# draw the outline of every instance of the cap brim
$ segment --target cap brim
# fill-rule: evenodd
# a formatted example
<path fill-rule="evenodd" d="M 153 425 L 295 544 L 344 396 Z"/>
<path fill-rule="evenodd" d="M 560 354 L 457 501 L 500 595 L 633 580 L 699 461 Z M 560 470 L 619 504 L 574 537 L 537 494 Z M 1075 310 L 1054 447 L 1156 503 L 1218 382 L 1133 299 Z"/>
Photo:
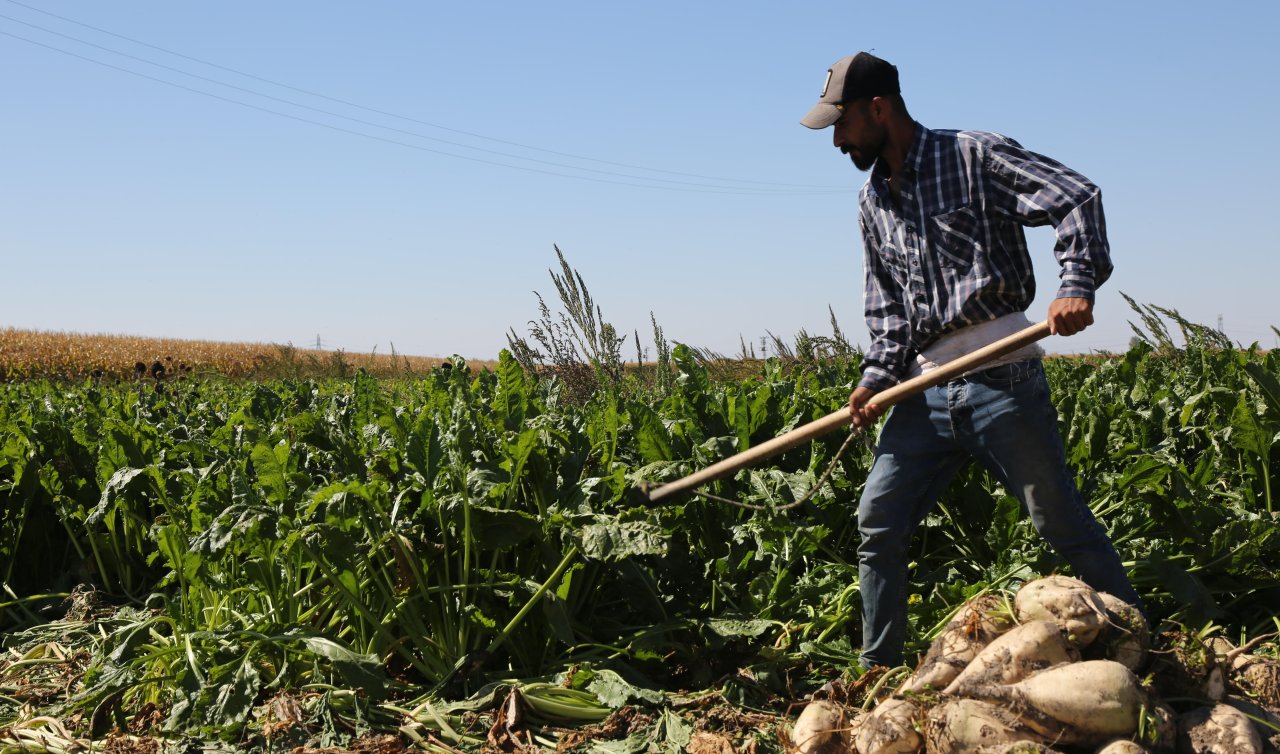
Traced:
<path fill-rule="evenodd" d="M 799 122 L 810 129 L 822 129 L 832 125 L 842 116 L 842 111 L 832 104 L 820 102 Z"/>

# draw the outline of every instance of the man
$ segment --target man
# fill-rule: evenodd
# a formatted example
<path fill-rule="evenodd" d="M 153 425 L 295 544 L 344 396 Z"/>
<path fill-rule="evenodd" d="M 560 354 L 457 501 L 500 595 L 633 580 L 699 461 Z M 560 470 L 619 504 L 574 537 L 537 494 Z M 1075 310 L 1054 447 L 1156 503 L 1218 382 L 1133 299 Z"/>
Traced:
<path fill-rule="evenodd" d="M 1055 226 L 1062 283 L 1046 314 L 1052 333 L 1071 336 L 1092 324 L 1094 291 L 1112 272 L 1099 189 L 1083 176 L 996 133 L 930 130 L 912 119 L 901 96 L 897 68 L 865 52 L 838 61 L 829 71 L 820 101 L 801 122 L 813 130 L 834 126 L 833 145 L 871 176 L 859 194 L 859 218 L 864 250 L 864 308 L 872 340 L 864 359 L 861 379 L 848 400 L 854 425 L 867 430 L 881 417 L 873 398 L 877 392 L 1026 327 L 1036 284 L 1022 226 Z M 1067 560 L 1076 575 L 1097 589 L 1140 605 L 1112 543 L 1083 502 L 1068 468 L 1037 346 L 1032 345 L 895 406 L 881 432 L 875 457 L 859 506 L 861 592 L 863 599 L 863 665 L 901 665 L 906 628 L 907 551 L 913 533 L 957 471 L 972 456 L 1024 503 L 1038 532 Z"/>

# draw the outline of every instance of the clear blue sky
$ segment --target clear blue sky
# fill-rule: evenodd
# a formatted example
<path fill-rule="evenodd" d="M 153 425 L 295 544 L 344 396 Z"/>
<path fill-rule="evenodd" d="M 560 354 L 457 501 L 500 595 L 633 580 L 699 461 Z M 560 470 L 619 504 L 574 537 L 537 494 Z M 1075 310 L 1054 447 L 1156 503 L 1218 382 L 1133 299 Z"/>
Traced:
<path fill-rule="evenodd" d="M 671 339 L 730 353 L 765 334 L 828 333 L 828 304 L 847 333 L 865 346 L 855 192 L 866 178 L 830 146 L 830 134 L 800 127 L 832 61 L 870 48 L 897 65 L 912 114 L 929 127 L 998 130 L 1077 169 L 1102 186 L 1117 273 L 1099 294 L 1096 327 L 1050 345 L 1054 351 L 1124 349 L 1134 320 L 1118 291 L 1224 329 L 1234 339 L 1274 346 L 1280 257 L 1273 225 L 1280 165 L 1272 133 L 1280 117 L 1277 3 L 986 1 L 960 3 L 598 2 L 117 2 L 0 0 L 1 139 L 0 244 L 6 258 L 0 327 L 314 345 L 348 350 L 490 358 L 537 313 L 534 290 L 555 301 L 549 273 L 557 243 L 585 279 L 608 321 L 651 346 L 650 311 Z M 1031 314 L 1039 320 L 1057 284 L 1051 232 L 1030 233 L 1041 288 Z"/>

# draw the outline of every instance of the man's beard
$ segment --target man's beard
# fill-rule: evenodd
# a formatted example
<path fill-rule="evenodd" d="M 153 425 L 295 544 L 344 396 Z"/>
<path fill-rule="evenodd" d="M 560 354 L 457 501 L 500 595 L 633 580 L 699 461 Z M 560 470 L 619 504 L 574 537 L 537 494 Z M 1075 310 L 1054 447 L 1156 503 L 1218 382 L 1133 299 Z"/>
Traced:
<path fill-rule="evenodd" d="M 864 172 L 872 169 L 885 146 L 886 140 L 886 135 L 882 130 L 873 143 L 851 146 L 846 153 L 857 168 Z"/>
<path fill-rule="evenodd" d="M 848 155 L 852 162 L 859 170 L 864 172 L 870 170 L 874 165 L 876 161 L 876 156 L 866 156 L 860 151 L 856 152 L 850 151 Z"/>

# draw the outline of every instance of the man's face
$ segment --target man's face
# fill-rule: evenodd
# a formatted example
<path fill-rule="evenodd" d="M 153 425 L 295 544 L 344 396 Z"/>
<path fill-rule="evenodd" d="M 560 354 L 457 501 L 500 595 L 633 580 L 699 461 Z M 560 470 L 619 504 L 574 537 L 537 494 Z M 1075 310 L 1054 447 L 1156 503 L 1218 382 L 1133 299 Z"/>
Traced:
<path fill-rule="evenodd" d="M 871 169 L 885 146 L 887 134 L 886 129 L 874 120 L 870 112 L 870 100 L 860 99 L 846 104 L 843 114 L 833 126 L 833 142 L 835 147 L 848 156 L 859 170 L 866 171 Z"/>

